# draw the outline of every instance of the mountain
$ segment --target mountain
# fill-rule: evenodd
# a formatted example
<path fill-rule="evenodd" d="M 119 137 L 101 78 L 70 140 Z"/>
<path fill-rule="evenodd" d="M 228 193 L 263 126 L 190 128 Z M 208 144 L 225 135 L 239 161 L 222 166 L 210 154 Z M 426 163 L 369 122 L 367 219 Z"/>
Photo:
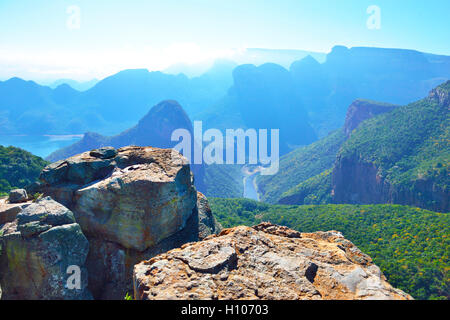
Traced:
<path fill-rule="evenodd" d="M 450 211 L 449 173 L 450 159 L 449 131 L 450 123 L 450 101 L 449 97 L 450 87 L 450 80 L 444 84 L 432 90 L 428 97 L 366 121 L 343 145 L 337 156 L 332 178 L 334 199 L 335 203 L 392 203 L 412 205 L 436 211 L 445 212 Z"/>
<path fill-rule="evenodd" d="M 296 84 L 296 89 L 310 118 L 311 123 L 320 138 L 326 136 L 329 132 L 342 126 L 344 122 L 347 106 L 355 100 L 362 98 L 377 101 L 385 101 L 395 104 L 404 105 L 418 100 L 427 95 L 430 90 L 450 78 L 450 57 L 433 55 L 412 50 L 359 47 L 349 48 L 342 46 L 335 46 L 328 55 L 324 63 L 320 64 L 311 57 L 307 57 L 292 64 L 290 70 Z"/>
<path fill-rule="evenodd" d="M 188 116 L 181 106 L 175 101 L 171 100 L 163 101 L 156 105 L 133 127 L 115 136 L 105 136 L 95 133 L 86 133 L 81 140 L 71 145 L 56 151 L 49 156 L 47 160 L 54 162 L 61 160 L 86 151 L 103 147 L 110 146 L 116 148 L 132 145 L 139 146 L 150 146 L 167 149 L 172 148 L 179 143 L 171 141 L 171 134 L 177 129 L 185 129 L 191 133 L 191 141 L 192 145 L 195 143 L 193 139 L 193 130 L 191 122 Z M 196 184 L 199 190 L 203 190 L 204 170 L 203 166 L 192 164 L 191 168 L 195 174 Z"/>
<path fill-rule="evenodd" d="M 366 120 L 380 114 L 389 112 L 398 106 L 390 104 L 358 99 L 349 106 L 344 127 L 331 133 L 326 137 L 319 140 L 307 146 L 295 150 L 284 156 L 280 160 L 280 169 L 277 174 L 270 176 L 259 176 L 257 179 L 258 191 L 261 196 L 261 200 L 271 203 L 292 204 L 319 204 L 330 203 L 332 199 L 331 194 L 331 170 L 335 162 L 337 154 L 343 144 L 353 131 L 362 123 Z"/>
<path fill-rule="evenodd" d="M 417 299 L 450 299 L 448 271 L 449 265 L 450 240 L 448 236 L 450 232 L 450 213 L 438 213 L 413 207 L 387 204 L 379 205 L 323 205 L 315 206 L 271 205 L 246 199 L 229 199 L 209 198 L 210 204 L 215 217 L 226 228 L 230 228 L 240 225 L 252 226 L 264 222 L 283 225 L 301 232 L 310 232 L 338 230 L 349 240 L 357 246 L 365 253 L 370 255 L 392 285 L 401 289 L 410 294 Z"/>
<path fill-rule="evenodd" d="M 53 162 L 90 150 L 107 146 L 118 148 L 129 145 L 144 146 L 153 146 L 161 148 L 171 148 L 178 143 L 171 141 L 171 136 L 173 131 L 180 128 L 185 129 L 193 134 L 193 130 L 191 122 L 189 118 L 181 106 L 175 101 L 171 100 L 163 101 L 156 105 L 133 127 L 115 136 L 105 136 L 95 133 L 86 133 L 82 139 L 74 144 L 59 150 L 51 154 L 47 159 Z"/>
<path fill-rule="evenodd" d="M 11 147 L 6 147 L 0 146 L 0 194 L 7 193 L 14 188 L 22 188 L 36 181 L 38 178 L 41 170 L 49 163 L 39 157 L 35 156 L 24 150 L 10 146 Z"/>
<path fill-rule="evenodd" d="M 339 137 L 338 132 L 307 147 L 299 149 L 280 159 L 280 171 L 277 175 L 258 178 L 258 188 L 263 200 L 274 203 L 291 204 L 358 203 L 358 204 L 391 203 L 416 206 L 436 211 L 445 212 L 449 211 L 449 178 L 448 170 L 450 155 L 450 149 L 448 144 L 449 110 L 449 81 L 431 91 L 428 97 L 417 102 L 401 107 L 388 104 L 362 100 L 357 100 L 349 107 L 344 128 L 340 132 L 341 140 L 332 138 Z"/>
<path fill-rule="evenodd" d="M 149 107 L 163 100 L 174 99 L 180 101 L 191 116 L 201 112 L 225 94 L 231 83 L 231 75 L 224 71 L 233 66 L 219 63 L 202 76 L 190 79 L 183 75 L 170 75 L 159 72 L 150 72 L 144 69 L 130 70 L 125 70 L 99 81 L 95 86 L 88 90 L 81 92 L 74 89 L 67 84 L 60 85 L 54 89 L 39 85 L 35 82 L 14 78 L 0 83 L 0 134 L 80 134 L 81 132 L 94 131 L 109 135 L 116 134 L 128 128 L 145 115 Z"/>
<path fill-rule="evenodd" d="M 256 179 L 261 201 L 272 203 L 277 203 L 285 192 L 293 188 L 300 183 L 329 169 L 333 166 L 337 153 L 340 147 L 345 140 L 345 135 L 342 129 L 333 132 L 328 136 L 307 146 L 299 148 L 280 158 L 280 166 L 279 171 L 276 175 L 260 176 Z"/>
<path fill-rule="evenodd" d="M 54 89 L 60 86 L 61 85 L 65 84 L 78 91 L 85 91 L 93 87 L 97 83 L 100 81 L 96 79 L 93 79 L 88 81 L 84 81 L 82 82 L 70 79 L 59 79 L 47 85 L 51 88 Z"/>
<path fill-rule="evenodd" d="M 228 91 L 227 95 L 219 101 L 209 115 L 205 115 L 204 120 L 206 127 L 230 128 L 280 129 L 280 153 L 284 154 L 290 151 L 293 147 L 308 144 L 316 140 L 315 132 L 309 124 L 307 115 L 297 96 L 292 79 L 288 71 L 277 64 L 267 63 L 258 67 L 254 65 L 240 65 L 233 70 L 233 85 Z M 218 119 L 217 114 L 221 115 Z"/>

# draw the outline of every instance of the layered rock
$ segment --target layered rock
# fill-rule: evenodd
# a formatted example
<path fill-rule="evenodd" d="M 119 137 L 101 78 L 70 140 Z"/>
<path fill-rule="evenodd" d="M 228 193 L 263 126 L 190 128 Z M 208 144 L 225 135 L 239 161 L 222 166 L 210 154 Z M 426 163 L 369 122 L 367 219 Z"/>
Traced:
<path fill-rule="evenodd" d="M 224 230 L 217 236 L 211 236 L 200 242 L 187 244 L 178 249 L 173 250 L 137 264 L 134 268 L 134 295 L 137 300 L 170 299 L 218 299 L 222 300 L 251 299 L 274 299 L 278 300 L 317 299 L 412 299 L 409 295 L 391 286 L 371 259 L 336 231 L 309 233 L 302 233 L 283 227 L 264 223 L 252 228 L 243 226 Z"/>
<path fill-rule="evenodd" d="M 88 299 L 92 297 L 87 288 L 87 271 L 85 267 L 85 263 L 89 248 L 89 244 L 80 227 L 75 221 L 73 213 L 67 208 L 47 197 L 29 205 L 20 212 L 14 220 L 3 225 L 0 230 L 0 285 L 2 289 L 2 299 Z M 72 275 L 79 278 L 70 279 Z"/>
<path fill-rule="evenodd" d="M 126 293 L 132 291 L 132 266 L 138 262 L 181 245 L 187 242 L 198 240 L 199 226 L 197 204 L 197 192 L 193 184 L 193 177 L 186 159 L 177 152 L 149 147 L 125 147 L 120 149 L 104 148 L 90 151 L 50 165 L 44 169 L 40 177 L 42 184 L 35 189 L 65 205 L 73 211 L 76 219 L 91 245 L 86 264 L 89 272 L 89 287 L 96 299 L 123 299 Z"/>

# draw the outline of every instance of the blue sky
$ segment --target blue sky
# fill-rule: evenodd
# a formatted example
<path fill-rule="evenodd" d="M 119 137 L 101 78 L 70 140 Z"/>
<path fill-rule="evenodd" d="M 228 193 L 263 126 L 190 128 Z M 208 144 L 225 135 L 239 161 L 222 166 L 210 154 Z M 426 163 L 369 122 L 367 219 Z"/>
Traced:
<path fill-rule="evenodd" d="M 196 63 L 217 57 L 231 57 L 236 50 L 254 47 L 280 49 L 299 49 L 322 52 L 329 52 L 334 45 L 407 48 L 433 53 L 450 55 L 450 0 L 307 0 L 175 0 L 126 0 L 0 0 L 0 80 L 11 76 L 86 79 L 96 76 L 102 77 L 125 68 L 147 68 L 153 70 L 163 69 L 174 63 Z M 366 27 L 370 15 L 366 11 L 370 5 L 379 6 L 381 14 L 381 29 L 371 30 Z M 71 6 L 79 9 L 79 25 L 67 23 L 73 16 L 74 11 L 70 11 Z"/>

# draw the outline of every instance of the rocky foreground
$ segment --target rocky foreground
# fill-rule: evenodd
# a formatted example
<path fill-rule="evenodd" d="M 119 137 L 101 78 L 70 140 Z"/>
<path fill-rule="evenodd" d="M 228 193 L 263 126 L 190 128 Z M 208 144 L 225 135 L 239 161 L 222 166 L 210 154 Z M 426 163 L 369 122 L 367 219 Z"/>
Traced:
<path fill-rule="evenodd" d="M 134 297 L 139 300 L 168 299 L 216 299 L 225 300 L 246 299 L 307 300 L 330 299 L 413 299 L 409 295 L 391 286 L 371 259 L 336 231 L 309 233 L 300 233 L 287 228 L 273 225 L 269 223 L 264 223 L 252 228 L 243 226 L 223 230 L 218 236 L 214 235 L 200 242 L 186 244 L 179 249 L 175 249 L 134 266 Z"/>
<path fill-rule="evenodd" d="M 244 227 L 223 230 L 214 217 L 206 197 L 196 191 L 189 165 L 184 157 L 169 150 L 146 147 L 126 147 L 118 149 L 106 147 L 81 154 L 45 167 L 40 177 L 41 182 L 24 190 L 13 190 L 8 199 L 0 199 L 0 299 L 122 299 L 134 291 L 135 299 L 411 299 L 408 295 L 391 287 L 371 260 L 337 232 L 303 234 L 286 228 L 264 224 L 252 228 Z"/>

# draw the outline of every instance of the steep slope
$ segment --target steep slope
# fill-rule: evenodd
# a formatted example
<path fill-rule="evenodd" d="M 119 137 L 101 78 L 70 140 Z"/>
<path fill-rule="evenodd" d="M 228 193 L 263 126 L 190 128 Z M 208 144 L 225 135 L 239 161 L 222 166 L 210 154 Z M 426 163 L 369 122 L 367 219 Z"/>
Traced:
<path fill-rule="evenodd" d="M 342 129 L 332 133 L 328 136 L 308 146 L 299 148 L 280 158 L 280 168 L 277 174 L 270 176 L 259 176 L 257 179 L 258 191 L 261 196 L 261 201 L 272 203 L 277 203 L 282 196 L 283 193 L 312 177 L 317 175 L 328 169 L 332 168 L 334 162 L 338 151 L 346 137 Z"/>
<path fill-rule="evenodd" d="M 187 130 L 193 134 L 191 121 L 181 106 L 175 101 L 167 100 L 169 101 L 163 101 L 156 105 L 133 127 L 115 136 L 108 137 L 93 133 L 88 133 L 79 141 L 72 145 L 57 151 L 50 155 L 47 159 L 52 162 L 67 158 L 76 154 L 101 147 L 110 146 L 117 148 L 128 145 L 147 146 L 155 146 L 161 148 L 169 148 L 178 144 L 171 141 L 172 132 L 177 129 L 182 128 Z"/>
<path fill-rule="evenodd" d="M 450 210 L 449 178 L 450 152 L 450 124 L 449 101 L 450 81 L 433 90 L 427 98 L 366 121 L 349 139 L 343 146 L 338 155 L 333 172 L 333 184 L 334 202 L 339 203 L 393 203 L 413 205 L 433 210 L 446 212 Z"/>
<path fill-rule="evenodd" d="M 302 232 L 310 232 L 334 230 L 338 230 L 365 253 L 370 255 L 392 285 L 401 289 L 410 294 L 417 299 L 450 299 L 450 279 L 448 271 L 450 266 L 449 254 L 450 250 L 450 213 L 438 213 L 412 207 L 396 205 L 336 205 L 302 206 L 270 205 L 245 199 L 209 199 L 214 214 L 222 225 L 226 228 L 242 225 L 251 226 L 266 221 L 276 224 L 283 225 Z"/>
<path fill-rule="evenodd" d="M 308 123 L 308 116 L 296 94 L 291 76 L 287 70 L 278 65 L 269 63 L 257 67 L 253 65 L 242 65 L 233 70 L 234 85 L 229 92 L 235 99 L 236 107 L 242 117 L 243 121 L 248 128 L 263 129 L 280 129 L 280 150 L 281 154 L 285 154 L 291 150 L 293 146 L 306 145 L 316 140 L 316 136 L 313 130 Z"/>

